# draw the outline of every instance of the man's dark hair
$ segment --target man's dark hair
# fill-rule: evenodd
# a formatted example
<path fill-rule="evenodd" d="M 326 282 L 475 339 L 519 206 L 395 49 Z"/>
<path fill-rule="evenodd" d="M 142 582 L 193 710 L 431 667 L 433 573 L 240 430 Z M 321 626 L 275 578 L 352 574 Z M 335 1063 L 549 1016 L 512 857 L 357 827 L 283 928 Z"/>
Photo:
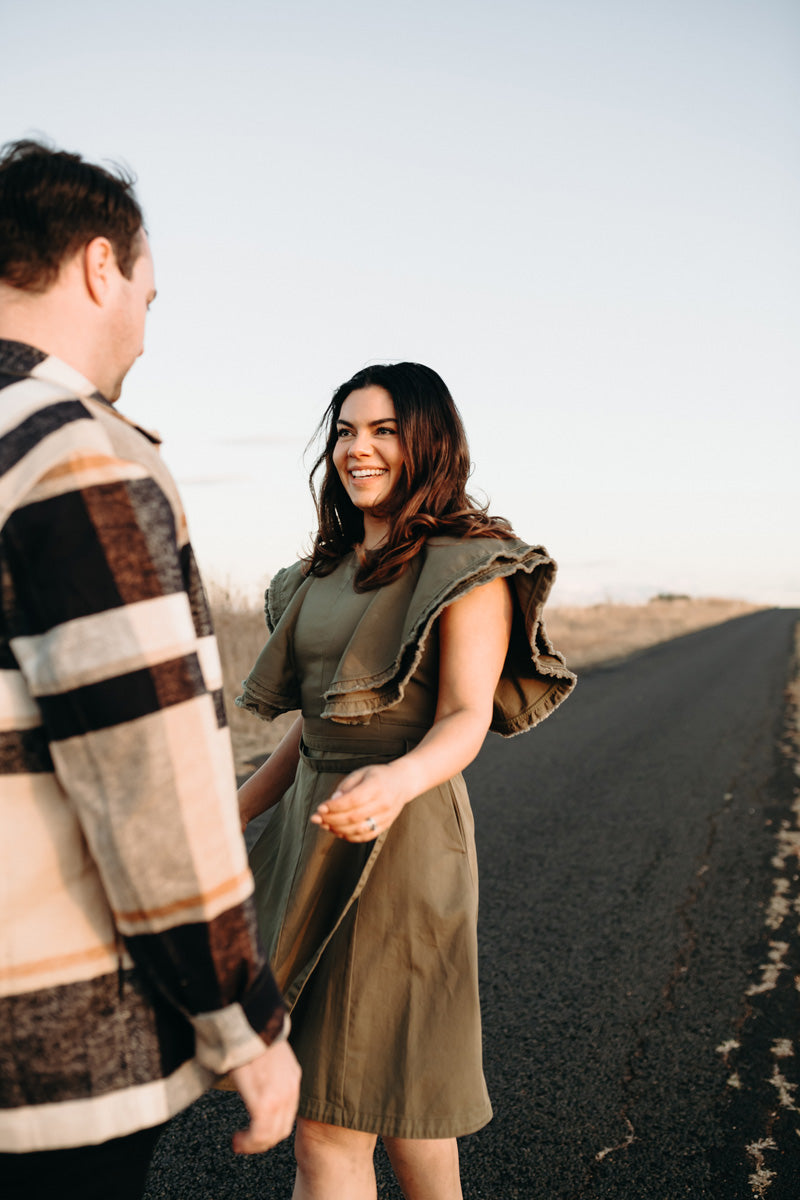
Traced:
<path fill-rule="evenodd" d="M 56 280 L 62 263 L 99 235 L 111 242 L 119 269 L 126 278 L 130 278 L 140 251 L 138 236 L 143 227 L 143 215 L 133 192 L 134 177 L 116 165 L 113 172 L 83 160 L 81 155 L 63 152 L 33 140 L 18 140 L 0 148 L 0 279 L 16 288 L 43 292 Z"/>

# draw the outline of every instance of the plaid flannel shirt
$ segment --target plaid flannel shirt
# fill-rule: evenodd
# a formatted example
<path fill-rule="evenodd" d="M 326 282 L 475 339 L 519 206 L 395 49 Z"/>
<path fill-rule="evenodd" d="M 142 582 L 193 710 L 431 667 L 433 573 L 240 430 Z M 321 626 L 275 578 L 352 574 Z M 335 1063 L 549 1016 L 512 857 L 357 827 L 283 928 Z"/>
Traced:
<path fill-rule="evenodd" d="M 217 649 L 178 494 L 153 439 L 121 416 L 73 368 L 28 346 L 0 340 L 0 1010 L 0 1150 L 27 1151 L 96 1143 L 162 1122 L 196 1098 L 219 1074 L 253 1059 L 283 1026 L 284 1007 L 259 945 L 252 904 L 252 882 L 238 820 L 230 740 L 223 709 Z"/>

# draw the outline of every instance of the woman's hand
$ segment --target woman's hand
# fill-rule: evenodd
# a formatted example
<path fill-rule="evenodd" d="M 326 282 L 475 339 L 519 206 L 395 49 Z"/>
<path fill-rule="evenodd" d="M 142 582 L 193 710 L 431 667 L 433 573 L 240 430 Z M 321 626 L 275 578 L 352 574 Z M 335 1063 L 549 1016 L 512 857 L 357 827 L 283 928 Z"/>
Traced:
<path fill-rule="evenodd" d="M 313 823 L 343 839 L 352 842 L 371 842 L 392 824 L 413 794 L 409 792 L 404 780 L 405 771 L 401 759 L 394 763 L 369 766 L 356 770 L 343 779 L 327 801 L 320 805 L 310 819 Z"/>

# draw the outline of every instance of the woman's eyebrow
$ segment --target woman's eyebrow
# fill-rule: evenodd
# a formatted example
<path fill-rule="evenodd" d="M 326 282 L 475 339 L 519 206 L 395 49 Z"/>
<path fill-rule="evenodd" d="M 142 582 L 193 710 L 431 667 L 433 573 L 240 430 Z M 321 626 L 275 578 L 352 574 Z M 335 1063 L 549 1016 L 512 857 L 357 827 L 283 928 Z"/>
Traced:
<path fill-rule="evenodd" d="M 397 417 L 388 417 L 367 422 L 370 427 L 375 427 L 391 423 L 397 424 Z M 342 418 L 337 418 L 337 425 L 342 426 L 346 426 L 349 428 L 354 428 L 353 424 Z"/>

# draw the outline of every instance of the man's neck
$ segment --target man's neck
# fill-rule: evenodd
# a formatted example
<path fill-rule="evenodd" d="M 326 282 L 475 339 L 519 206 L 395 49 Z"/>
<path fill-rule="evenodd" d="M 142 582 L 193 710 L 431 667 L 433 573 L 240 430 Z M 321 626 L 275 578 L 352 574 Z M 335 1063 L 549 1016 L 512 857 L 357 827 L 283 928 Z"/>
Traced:
<path fill-rule="evenodd" d="M 91 343 L 81 325 L 80 314 L 51 292 L 30 294 L 0 281 L 0 338 L 25 344 L 59 358 L 88 380 L 92 381 L 93 364 L 90 351 Z"/>

